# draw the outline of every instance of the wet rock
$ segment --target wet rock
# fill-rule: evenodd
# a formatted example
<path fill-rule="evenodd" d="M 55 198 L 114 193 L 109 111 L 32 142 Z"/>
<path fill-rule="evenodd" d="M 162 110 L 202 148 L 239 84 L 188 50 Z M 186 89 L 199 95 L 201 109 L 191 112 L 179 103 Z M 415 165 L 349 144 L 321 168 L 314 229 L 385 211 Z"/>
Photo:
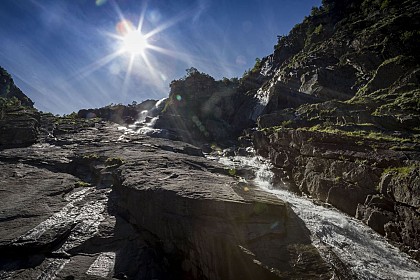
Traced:
<path fill-rule="evenodd" d="M 315 275 L 330 277 L 332 270 L 322 259 L 311 243 L 308 232 L 285 203 L 240 182 L 222 166 L 203 157 L 200 149 L 186 143 L 134 134 L 124 134 L 115 126 L 100 122 L 94 127 L 85 127 L 60 134 L 44 143 L 24 148 L 16 148 L 0 151 L 1 174 L 0 179 L 5 201 L 1 211 L 0 276 L 16 279 L 35 279 L 41 275 L 63 279 L 109 279 L 116 277 L 131 279 L 182 279 L 190 277 L 194 279 L 220 279 L 241 277 L 275 279 Z M 249 171 L 237 171 L 240 176 L 247 176 Z"/>
<path fill-rule="evenodd" d="M 311 248 L 295 217 L 284 203 L 249 186 L 244 186 L 234 181 L 232 177 L 208 172 L 218 167 L 204 159 L 179 154 L 174 158 L 157 150 L 152 155 L 146 154 L 140 159 L 131 158 L 130 162 L 124 165 L 121 175 L 121 184 L 115 188 L 119 196 L 119 210 L 132 223 L 151 232 L 161 240 L 161 246 L 171 261 L 179 261 L 184 272 L 194 278 L 226 279 L 239 277 L 249 279 L 261 278 L 272 279 L 283 276 L 298 277 L 297 275 L 307 275 L 308 270 L 325 276 L 330 272 L 317 261 L 319 257 Z M 301 271 L 290 264 L 296 261 L 288 248 L 295 245 L 299 254 L 307 254 L 308 258 L 313 260 L 313 267 Z M 138 176 L 139 172 L 147 167 L 149 171 L 147 176 Z M 161 174 L 178 174 L 161 178 Z M 154 162 L 155 156 L 161 159 Z M 142 211 L 137 210 L 140 204 Z"/>
<path fill-rule="evenodd" d="M 279 128 L 274 131 L 258 131 L 254 133 L 254 142 L 255 150 L 262 155 L 269 157 L 274 166 L 278 168 L 279 177 L 285 176 L 284 171 L 292 179 L 291 184 L 292 188 L 308 194 L 318 200 L 329 203 L 350 215 L 355 216 L 363 221 L 375 230 L 396 242 L 400 242 L 401 248 L 411 248 L 418 251 L 418 217 L 414 214 L 418 208 L 418 189 L 419 183 L 418 152 L 414 151 L 403 155 L 400 151 L 393 151 L 388 148 L 392 143 L 363 139 L 367 142 L 362 146 L 357 143 L 357 139 L 343 135 L 313 131 Z M 380 153 L 365 146 L 381 149 Z"/>
<path fill-rule="evenodd" d="M 0 244 L 4 248 L 13 244 L 22 248 L 26 247 L 24 240 L 19 240 L 19 237 L 33 228 L 63 206 L 68 203 L 63 196 L 73 190 L 78 179 L 68 174 L 50 172 L 46 169 L 20 163 L 9 164 L 1 162 L 0 184 L 2 193 L 3 202 L 1 208 L 1 216 L 0 218 L 2 225 L 0 232 L 1 239 Z M 38 236 L 33 239 L 27 239 L 26 244 L 34 249 L 41 250 L 43 246 L 47 246 L 52 243 L 66 232 L 61 230 L 67 226 L 63 224 L 55 228 L 57 235 L 53 234 L 54 230 Z M 43 187 L 35 187 L 39 185 Z"/>

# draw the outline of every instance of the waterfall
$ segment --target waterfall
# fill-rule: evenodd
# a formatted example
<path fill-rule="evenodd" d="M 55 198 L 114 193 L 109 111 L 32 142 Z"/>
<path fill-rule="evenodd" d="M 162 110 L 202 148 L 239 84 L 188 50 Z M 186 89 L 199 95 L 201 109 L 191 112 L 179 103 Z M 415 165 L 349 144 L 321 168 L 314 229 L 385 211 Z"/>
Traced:
<path fill-rule="evenodd" d="M 265 90 L 259 88 L 256 94 L 257 102 L 252 111 L 249 117 L 251 120 L 256 121 L 256 120 L 262 113 L 268 103 L 269 99 L 269 91 Z"/>
<path fill-rule="evenodd" d="M 331 207 L 327 208 L 313 203 L 310 199 L 296 195 L 286 190 L 286 188 L 274 189 L 271 182 L 273 178 L 272 166 L 261 157 L 236 157 L 232 158 L 219 158 L 220 162 L 232 168 L 252 167 L 255 172 L 254 184 L 266 191 L 275 195 L 282 200 L 287 202 L 293 210 L 303 221 L 311 233 L 313 245 L 317 247 L 327 262 L 329 258 L 326 252 L 326 248 L 332 251 L 350 270 L 356 279 L 420 279 L 420 268 L 419 264 L 397 248 L 388 243 L 384 237 L 378 234 L 362 222 Z"/>

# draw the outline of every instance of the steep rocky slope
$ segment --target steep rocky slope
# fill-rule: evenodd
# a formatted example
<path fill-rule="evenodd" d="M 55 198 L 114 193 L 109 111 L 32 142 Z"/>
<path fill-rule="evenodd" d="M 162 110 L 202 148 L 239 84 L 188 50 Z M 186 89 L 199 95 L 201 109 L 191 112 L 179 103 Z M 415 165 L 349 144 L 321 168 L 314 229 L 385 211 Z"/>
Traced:
<path fill-rule="evenodd" d="M 378 232 L 385 235 L 418 258 L 420 227 L 418 197 L 419 193 L 420 149 L 419 130 L 420 118 L 419 57 L 416 48 L 418 42 L 420 6 L 417 1 L 324 1 L 324 5 L 292 30 L 288 36 L 280 37 L 273 55 L 263 59 L 260 68 L 260 75 L 269 78 L 258 90 L 264 108 L 257 122 L 259 131 L 254 133 L 254 144 L 260 153 L 270 158 L 274 164 L 289 176 L 288 185 L 296 191 L 306 193 L 318 199 L 329 203 L 351 215 L 358 217 Z M 287 101 L 297 92 L 313 96 L 326 101 L 298 106 Z"/>
<path fill-rule="evenodd" d="M 20 104 L 24 106 L 33 107 L 34 103 L 29 97 L 28 97 L 15 85 L 13 80 L 11 76 L 6 70 L 1 67 L 0 68 L 0 98 L 7 98 L 9 99 L 14 98 L 18 100 Z"/>

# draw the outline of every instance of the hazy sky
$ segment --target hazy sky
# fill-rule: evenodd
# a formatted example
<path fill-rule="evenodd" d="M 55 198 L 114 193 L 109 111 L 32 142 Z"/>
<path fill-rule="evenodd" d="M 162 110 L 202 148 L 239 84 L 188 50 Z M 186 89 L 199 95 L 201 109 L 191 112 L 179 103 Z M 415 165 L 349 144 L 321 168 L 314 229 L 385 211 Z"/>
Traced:
<path fill-rule="evenodd" d="M 138 102 L 149 98 L 158 99 L 168 96 L 170 82 L 185 75 L 185 69 L 193 66 L 217 79 L 224 77 L 241 77 L 245 70 L 253 66 L 257 57 L 262 57 L 271 54 L 278 35 L 287 34 L 293 26 L 310 13 L 311 7 L 320 5 L 321 0 L 153 0 L 146 1 L 134 0 L 1 0 L 0 17 L 0 65 L 11 73 L 17 85 L 35 102 L 35 106 L 40 110 L 63 114 L 85 108 L 101 107 L 111 103 L 130 103 L 134 100 Z M 124 51 L 124 27 L 130 26 L 135 27 L 141 26 L 141 33 L 146 34 L 147 46 L 144 51 L 134 54 Z"/>

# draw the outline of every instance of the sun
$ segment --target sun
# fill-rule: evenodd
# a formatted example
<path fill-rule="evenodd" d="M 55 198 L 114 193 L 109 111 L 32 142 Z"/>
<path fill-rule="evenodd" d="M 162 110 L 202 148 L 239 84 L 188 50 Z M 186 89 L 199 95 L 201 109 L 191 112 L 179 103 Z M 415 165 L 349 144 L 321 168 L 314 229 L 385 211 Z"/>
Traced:
<path fill-rule="evenodd" d="M 117 26 L 117 31 L 120 35 L 118 39 L 120 40 L 121 45 L 120 52 L 130 54 L 131 56 L 141 54 L 139 55 L 144 55 L 145 50 L 150 46 L 147 39 L 147 36 L 141 32 L 140 28 L 135 28 L 131 21 L 126 20 L 122 20 L 124 21 L 119 22 Z"/>
<path fill-rule="evenodd" d="M 122 46 L 121 50 L 132 55 L 144 54 L 145 51 L 149 46 L 146 36 L 143 34 L 138 30 L 130 30 L 123 36 L 122 41 Z"/>

